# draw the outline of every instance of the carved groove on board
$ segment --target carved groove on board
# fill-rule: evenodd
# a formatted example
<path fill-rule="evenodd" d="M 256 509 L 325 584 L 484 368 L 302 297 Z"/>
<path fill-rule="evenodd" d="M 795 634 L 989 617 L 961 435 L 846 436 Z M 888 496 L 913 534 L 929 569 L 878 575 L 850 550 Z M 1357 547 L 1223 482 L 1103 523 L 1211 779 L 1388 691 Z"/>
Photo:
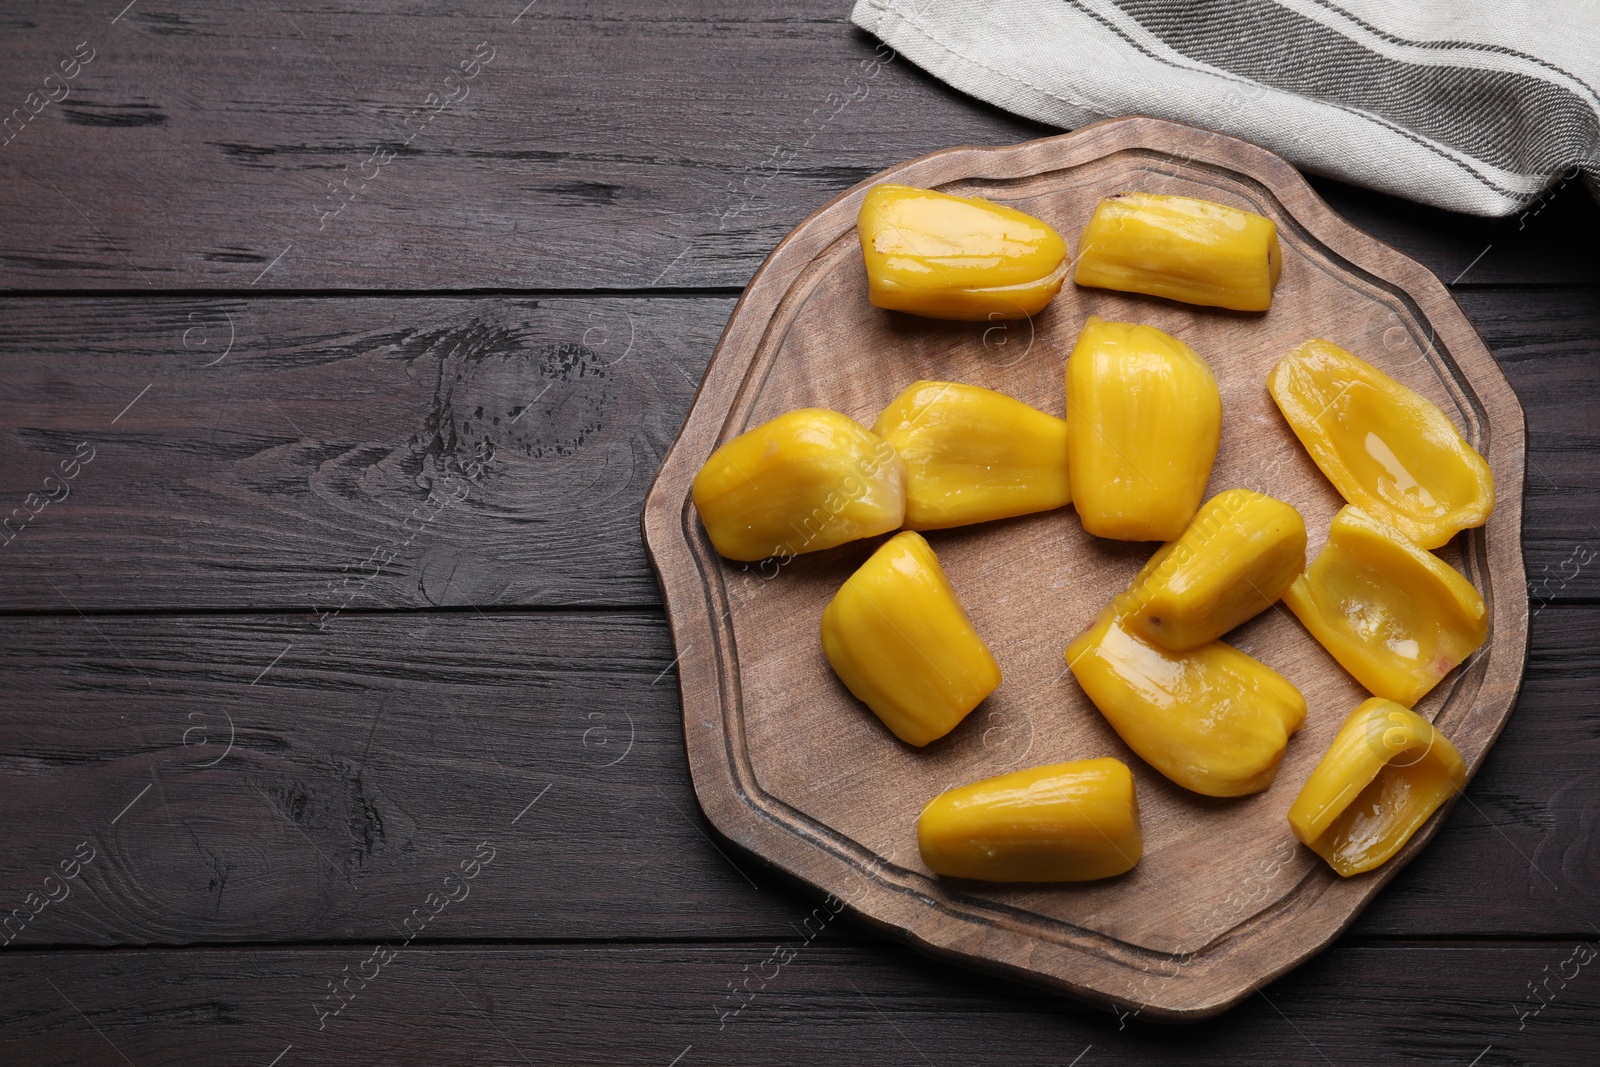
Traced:
<path fill-rule="evenodd" d="M 1154 1017 L 1190 1021 L 1218 1013 L 1327 945 L 1434 835 L 1444 819 L 1437 815 L 1382 869 L 1349 881 L 1297 854 L 1288 879 L 1236 912 L 1213 912 L 1184 928 L 1194 941 L 1166 951 L 1153 943 L 1174 937 L 1168 927 L 1130 925 L 1099 897 L 1058 896 L 1056 908 L 1088 901 L 1089 914 L 1045 914 L 1005 898 L 1007 888 L 947 882 L 915 867 L 916 855 L 888 854 L 767 788 L 752 753 L 747 694 L 754 690 L 768 709 L 796 710 L 775 698 L 771 687 L 802 678 L 813 656 L 777 642 L 804 636 L 798 624 L 767 634 L 759 625 L 809 610 L 818 588 L 848 572 L 851 548 L 835 549 L 785 575 L 784 607 L 743 605 L 754 647 L 740 654 L 731 567 L 717 557 L 697 521 L 688 490 L 693 474 L 715 446 L 785 407 L 826 400 L 859 417 L 882 399 L 872 378 L 887 345 L 911 351 L 899 367 L 925 368 L 938 337 L 869 309 L 853 289 L 855 210 L 867 187 L 885 179 L 967 193 L 1082 201 L 1090 181 L 1176 176 L 1275 218 L 1301 273 L 1302 299 L 1388 340 L 1395 331 L 1434 375 L 1437 402 L 1455 407 L 1466 437 L 1486 455 L 1495 473 L 1499 503 L 1486 528 L 1465 533 L 1446 554 L 1485 595 L 1493 637 L 1417 710 L 1441 723 L 1474 773 L 1509 715 L 1526 658 L 1528 615 L 1520 533 L 1525 434 L 1521 409 L 1498 367 L 1441 283 L 1424 268 L 1350 226 L 1326 207 L 1292 167 L 1255 146 L 1171 123 L 1139 117 L 1103 123 L 1063 136 L 1000 149 L 953 149 L 892 168 L 817 210 L 773 251 L 736 308 L 681 433 L 649 494 L 644 517 L 647 544 L 663 585 L 680 666 L 686 740 L 697 795 L 711 823 L 739 845 L 816 889 L 839 897 L 866 921 L 941 955 L 1090 999 L 1142 1005 Z M 1229 336 L 1231 365 L 1255 367 L 1252 346 L 1309 325 L 1208 312 L 1208 337 Z M 761 742 L 767 774 L 807 775 L 814 753 L 777 751 L 770 733 Z M 1051 530 L 1018 520 L 996 526 L 1018 538 L 1049 536 Z M 1265 435 L 1280 453 L 1286 428 L 1259 424 L 1240 433 Z M 1180 326 L 1197 323 L 1164 304 L 1127 312 L 1165 315 Z M 1325 506 L 1333 491 L 1313 472 L 1306 488 Z M 1231 859 L 1208 874 L 1224 884 L 1242 868 Z M 817 707 L 850 699 L 825 690 L 807 693 Z M 1150 963 L 1176 969 L 1151 993 Z M 1167 812 L 1172 820 L 1194 819 L 1197 808 L 1180 804 Z M 1112 298 L 1064 294 L 1053 307 Z M 1074 311 L 1048 309 L 1039 316 L 1055 327 Z M 1155 902 L 1147 880 L 1125 900 Z M 1260 820 L 1263 808 L 1240 809 L 1235 818 Z M 827 367 L 854 358 L 860 374 Z M 951 348 L 952 359 L 994 374 Z M 848 800 L 870 808 L 885 787 L 877 794 Z M 1266 833 L 1287 837 L 1280 816 Z M 1264 467 L 1269 477 L 1306 477 Z M 921 771 L 937 773 L 936 754 Z"/>

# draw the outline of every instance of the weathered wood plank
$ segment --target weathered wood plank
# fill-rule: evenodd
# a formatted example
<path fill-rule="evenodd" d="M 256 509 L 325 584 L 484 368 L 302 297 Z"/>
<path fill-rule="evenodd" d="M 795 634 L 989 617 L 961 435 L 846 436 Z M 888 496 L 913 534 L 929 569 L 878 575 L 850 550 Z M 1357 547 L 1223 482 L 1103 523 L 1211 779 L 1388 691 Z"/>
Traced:
<path fill-rule="evenodd" d="M 833 193 L 895 161 L 953 143 L 1019 141 L 1042 129 L 937 87 L 901 61 L 882 67 L 870 38 L 850 27 L 835 3 L 665 6 L 640 0 L 602 11 L 581 0 L 547 0 L 517 18 L 521 5 L 475 14 L 434 3 L 392 11 L 352 11 L 321 3 L 272 10 L 235 2 L 196 11 L 137 7 L 113 26 L 69 13 L 42 15 L 6 34 L 4 99 L 19 101 L 87 36 L 95 53 L 61 102 L 47 105 L 0 158 L 19 178 L 0 191 L 1 282 L 29 286 L 250 286 L 325 287 L 620 287 L 742 284 L 782 232 Z"/>
<path fill-rule="evenodd" d="M 783 931 L 794 903 L 764 881 L 759 890 L 707 838 L 688 780 L 666 626 L 656 617 L 617 613 L 453 614 L 409 616 L 346 614 L 321 629 L 308 616 L 6 620 L 0 624 L 5 700 L 0 722 L 8 844 L 0 854 L 0 882 L 15 909 L 86 840 L 93 855 L 58 905 L 47 905 L 17 934 L 15 944 L 387 938 L 430 893 L 461 890 L 442 884 L 484 841 L 496 858 L 464 902 L 427 927 L 428 938 L 690 936 L 730 929 L 762 937 Z"/>
<path fill-rule="evenodd" d="M 0 588 L 11 611 L 285 608 L 303 610 L 480 605 L 655 605 L 659 591 L 643 556 L 638 523 L 645 491 L 677 429 L 733 303 L 729 298 L 376 299 L 7 299 L 0 341 L 0 499 L 10 523 L 0 537 Z M 1600 304 L 1593 289 L 1464 291 L 1461 303 L 1497 356 L 1526 408 L 1530 437 L 1525 539 L 1533 596 L 1540 602 L 1600 595 Z M 66 480 L 81 443 L 95 457 Z"/>
<path fill-rule="evenodd" d="M 193 10 L 141 3 L 113 21 L 98 10 L 63 5 L 11 18 L 0 41 L 0 97 L 9 119 L 0 164 L 0 285 L 30 288 L 604 287 L 742 285 L 785 232 L 834 194 L 883 168 L 930 151 L 965 144 L 1007 144 L 1054 131 L 955 93 L 847 24 L 848 6 L 829 0 L 794 3 L 630 0 L 599 9 L 584 0 L 551 0 L 475 14 L 434 2 L 386 11 L 314 2 L 272 7 L 230 0 Z M 1470 267 L 1463 283 L 1599 280 L 1600 265 L 1561 250 L 1600 238 L 1600 213 L 1575 184 L 1513 221 L 1468 220 L 1325 182 L 1324 192 L 1372 233 L 1419 258 L 1448 282 Z"/>
<path fill-rule="evenodd" d="M 0 493 L 12 524 L 0 536 L 5 607 L 12 610 L 252 606 L 312 610 L 495 604 L 654 603 L 659 596 L 643 555 L 638 523 L 644 494 L 681 421 L 733 301 L 727 299 L 379 300 L 13 301 L 0 345 Z M 90 460 L 67 479 L 60 465 L 81 453 Z"/>
<path fill-rule="evenodd" d="M 310 616 L 66 617 L 0 619 L 0 753 L 7 845 L 0 853 L 0 910 L 43 909 L 15 934 L 11 949 L 39 946 L 385 938 L 485 840 L 497 853 L 490 872 L 424 932 L 424 938 L 772 937 L 809 904 L 705 827 L 687 778 L 672 652 L 663 621 L 653 613 L 342 614 L 320 631 Z M 1593 839 L 1600 808 L 1600 714 L 1589 695 L 1600 661 L 1592 640 L 1600 609 L 1551 606 L 1535 619 L 1531 667 L 1519 707 L 1495 749 L 1431 848 L 1389 888 L 1355 928 L 1361 936 L 1553 935 L 1581 931 L 1600 908 L 1600 854 Z M 28 892 L 61 894 L 60 868 L 86 840 L 93 855 L 56 904 L 25 903 Z"/>
<path fill-rule="evenodd" d="M 1600 264 L 1572 255 L 1571 239 L 1586 242 L 1600 240 L 1600 209 L 1579 180 L 1559 181 L 1523 212 L 1505 219 L 1483 219 L 1428 207 L 1326 178 L 1310 176 L 1311 183 L 1331 206 L 1354 224 L 1423 263 L 1445 282 L 1458 290 L 1508 284 L 1600 283 Z"/>
<path fill-rule="evenodd" d="M 1555 600 L 1600 597 L 1600 420 L 1600 289 L 1575 289 L 1547 298 L 1526 290 L 1458 294 L 1462 304 L 1522 400 L 1528 427 L 1528 464 L 1525 479 L 1524 541 L 1530 592 L 1535 607 Z"/>
<path fill-rule="evenodd" d="M 363 607 L 655 603 L 655 586 L 638 551 L 637 506 L 732 303 L 705 301 L 439 302 L 164 301 L 122 305 L 8 300 L 0 341 L 0 500 L 61 494 L 0 552 L 0 609 L 62 616 L 0 621 L 0 762 L 8 833 L 0 873 L 16 908 L 89 839 L 96 857 L 0 956 L 0 1063 L 351 1061 L 828 1062 L 1002 1057 L 1008 1062 L 1277 1062 L 1591 1062 L 1597 1048 L 1592 966 L 1565 984 L 1571 941 L 1481 948 L 1345 943 L 1209 1028 L 1156 1032 L 934 963 L 840 923 L 810 948 L 793 928 L 813 907 L 719 841 L 756 887 L 714 851 L 688 793 L 666 633 L 652 615 L 364 617 Z M 490 18 L 423 3 L 400 12 L 224 3 L 197 10 L 66 5 L 0 18 L 0 103 L 13 108 L 86 39 L 96 56 L 0 155 L 0 285 L 30 288 L 374 288 L 740 286 L 786 230 L 829 196 L 887 164 L 952 143 L 1006 143 L 1048 132 L 952 93 L 900 60 L 874 65 L 873 41 L 843 24 L 844 4 L 610 4 L 521 0 Z M 1596 905 L 1593 611 L 1554 606 L 1539 611 L 1523 707 L 1435 845 L 1367 912 L 1357 936 L 1583 933 Z M 1535 603 L 1597 596 L 1595 291 L 1461 293 L 1530 411 L 1528 554 Z M 1318 181 L 1340 211 L 1459 284 L 1596 282 L 1600 211 L 1573 186 L 1520 219 L 1479 223 Z M 537 796 L 483 872 L 423 938 L 754 937 L 760 944 L 414 950 L 319 1033 L 317 998 L 476 853 L 480 826 Z M 33 951 L 35 945 L 350 937 L 368 947 L 291 951 Z M 87 610 L 319 608 L 324 618 L 82 618 Z M 722 1033 L 729 988 L 760 968 L 778 943 L 801 953 Z M 434 119 L 415 112 L 482 40 L 496 55 Z M 552 391 L 508 432 L 471 414 L 485 397 L 520 405 L 523 385 Z M 381 148 L 422 130 L 335 216 Z M 241 349 L 219 364 L 221 311 L 246 319 Z M 213 768 L 222 740 L 228 714 L 237 745 Z M 635 748 L 612 760 L 630 715 Z M 624 331 L 644 348 L 616 363 Z M 545 436 L 520 436 L 541 410 Z"/>
<path fill-rule="evenodd" d="M 37 1067 L 142 1064 L 482 1063 L 505 1064 L 796 1064 L 1004 1062 L 1008 1064 L 1284 1064 L 1589 1064 L 1600 1051 L 1600 981 L 1595 974 L 1596 938 L 1480 946 L 1339 945 L 1214 1021 L 1181 1027 L 1158 1027 L 922 958 L 891 942 L 850 943 L 839 921 L 808 942 L 797 931 L 765 942 L 734 945 L 535 946 L 402 952 L 365 983 L 358 979 L 372 945 L 286 950 L 12 953 L 0 954 L 0 1058 Z M 346 977 L 351 995 L 339 1015 L 323 1017 L 327 985 Z"/>

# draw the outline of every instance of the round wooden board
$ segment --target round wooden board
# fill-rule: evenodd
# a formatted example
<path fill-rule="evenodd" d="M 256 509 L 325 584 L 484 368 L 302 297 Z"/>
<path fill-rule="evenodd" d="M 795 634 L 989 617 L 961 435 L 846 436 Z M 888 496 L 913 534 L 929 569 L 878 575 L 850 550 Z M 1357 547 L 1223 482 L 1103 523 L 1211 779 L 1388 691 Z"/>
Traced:
<path fill-rule="evenodd" d="M 1438 829 L 1437 815 L 1381 870 L 1342 880 L 1291 837 L 1284 814 L 1348 712 L 1367 695 L 1282 608 L 1263 614 L 1227 638 L 1290 678 L 1308 698 L 1308 723 L 1290 742 L 1274 786 L 1253 798 L 1205 799 L 1174 786 L 1128 751 L 1065 670 L 1063 648 L 1128 581 L 1155 545 L 1103 541 L 1085 534 L 1072 510 L 928 534 L 954 586 L 1002 666 L 1004 684 L 949 736 L 921 750 L 901 744 L 833 677 L 819 646 L 821 609 L 881 538 L 800 557 L 784 566 L 728 562 L 715 554 L 690 503 L 690 481 L 715 446 L 795 406 L 833 407 L 867 425 L 903 386 L 919 378 L 978 383 L 1063 415 L 1063 362 L 1087 314 L 1154 325 L 1183 339 L 1215 368 L 1225 409 L 1222 442 L 1206 495 L 1242 485 L 1288 500 L 1304 514 L 1314 555 L 1341 500 L 1293 437 L 1264 387 L 1272 363 L 1306 337 L 1329 338 L 1438 403 L 1493 467 L 1499 502 L 1490 522 L 1440 551 L 1481 589 L 1492 615 L 1490 641 L 1421 703 L 1476 771 L 1511 711 L 1526 659 L 1528 611 L 1519 531 L 1525 451 L 1524 417 L 1510 386 L 1444 287 L 1428 270 L 1347 224 L 1279 157 L 1235 139 L 1151 118 L 1125 118 L 1013 147 L 946 150 L 885 171 L 832 201 L 801 223 L 770 255 L 734 312 L 685 424 L 646 500 L 645 537 L 663 587 L 677 651 L 688 756 L 698 798 L 713 825 L 742 848 L 919 947 L 995 972 L 1170 1020 L 1198 1020 L 1227 1008 L 1329 943 Z M 1253 316 L 1068 285 L 1032 322 L 967 325 L 890 314 L 869 306 L 854 222 L 864 191 L 883 180 L 987 197 L 1050 221 L 1073 245 L 1099 197 L 1126 189 L 1182 194 L 1238 205 L 1276 220 L 1284 248 L 1284 270 L 1271 311 Z M 1142 811 L 1146 853 L 1130 874 L 1080 885 L 996 885 L 938 879 L 920 862 L 913 824 L 925 803 L 945 788 L 1020 767 L 1110 754 L 1132 766 Z"/>

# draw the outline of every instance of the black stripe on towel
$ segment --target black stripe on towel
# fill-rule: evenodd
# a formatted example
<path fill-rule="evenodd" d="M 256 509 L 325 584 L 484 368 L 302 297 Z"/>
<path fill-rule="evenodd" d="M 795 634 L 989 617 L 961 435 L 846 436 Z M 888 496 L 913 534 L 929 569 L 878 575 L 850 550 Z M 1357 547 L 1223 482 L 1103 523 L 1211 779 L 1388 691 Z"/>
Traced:
<path fill-rule="evenodd" d="M 1600 120 L 1583 99 L 1562 86 L 1526 74 L 1410 63 L 1378 54 L 1318 22 L 1266 0 L 1112 0 L 1115 5 L 1174 50 L 1192 59 L 1280 90 L 1374 115 L 1484 162 L 1515 173 L 1546 176 L 1585 161 L 1589 146 L 1600 140 Z"/>

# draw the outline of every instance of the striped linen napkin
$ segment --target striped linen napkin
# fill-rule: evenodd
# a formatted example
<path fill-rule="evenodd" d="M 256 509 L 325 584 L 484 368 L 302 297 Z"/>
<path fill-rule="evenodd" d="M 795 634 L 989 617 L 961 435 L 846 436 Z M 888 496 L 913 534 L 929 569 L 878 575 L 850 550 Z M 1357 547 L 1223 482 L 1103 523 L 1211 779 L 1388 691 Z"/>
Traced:
<path fill-rule="evenodd" d="M 851 19 L 909 60 L 962 91 L 1035 120 L 1067 128 L 1126 114 L 1151 114 L 1221 131 L 1271 148 L 1303 169 L 1452 210 L 1487 216 L 1514 215 L 1559 186 L 1581 179 L 1600 198 L 1600 0 L 1416 0 L 1074 0 L 857 0 Z"/>

